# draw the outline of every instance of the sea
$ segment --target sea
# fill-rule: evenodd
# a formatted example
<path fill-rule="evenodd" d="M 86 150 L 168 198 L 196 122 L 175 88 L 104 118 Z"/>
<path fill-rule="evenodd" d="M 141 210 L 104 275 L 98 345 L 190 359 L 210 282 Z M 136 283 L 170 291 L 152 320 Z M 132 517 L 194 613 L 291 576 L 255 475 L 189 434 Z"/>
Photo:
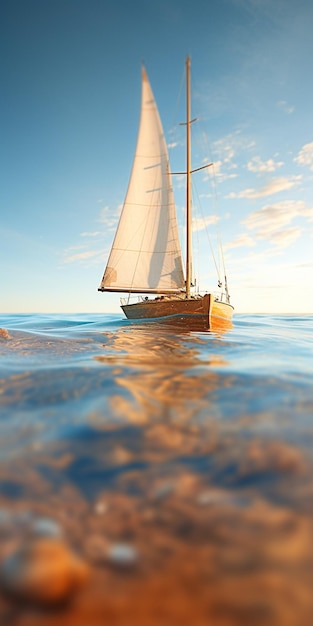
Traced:
<path fill-rule="evenodd" d="M 313 623 L 313 316 L 236 315 L 229 330 L 197 331 L 154 323 L 129 322 L 118 314 L 1 314 L 0 325 L 0 624 L 10 626 L 219 626 L 308 626 Z"/>

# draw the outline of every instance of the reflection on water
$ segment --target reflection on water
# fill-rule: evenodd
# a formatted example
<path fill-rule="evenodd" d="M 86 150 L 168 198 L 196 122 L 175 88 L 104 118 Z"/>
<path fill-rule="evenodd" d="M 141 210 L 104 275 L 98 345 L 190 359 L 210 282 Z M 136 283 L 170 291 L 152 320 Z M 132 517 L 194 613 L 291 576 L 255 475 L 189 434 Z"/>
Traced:
<path fill-rule="evenodd" d="M 126 418 L 129 422 L 150 424 L 156 420 L 166 422 L 177 421 L 181 424 L 190 421 L 195 414 L 199 414 L 201 408 L 206 407 L 210 392 L 217 387 L 218 375 L 209 369 L 210 364 L 223 365 L 224 360 L 217 355 L 212 354 L 204 361 L 199 358 L 198 346 L 204 343 L 205 339 L 184 334 L 178 335 L 159 328 L 152 333 L 141 327 L 134 327 L 110 336 L 104 347 L 104 353 L 94 358 L 99 362 L 105 364 L 108 360 L 121 368 L 115 371 L 114 380 L 118 387 L 118 392 L 111 397 L 110 408 L 114 415 Z M 105 353 L 109 347 L 109 356 Z"/>
<path fill-rule="evenodd" d="M 313 607 L 311 588 L 313 556 L 312 540 L 312 409 L 311 382 L 303 357 L 303 378 L 282 362 L 281 351 L 289 349 L 276 336 L 273 346 L 273 326 L 267 339 L 263 327 L 225 332 L 192 332 L 182 329 L 134 324 L 101 327 L 95 319 L 95 327 L 66 329 L 61 323 L 40 335 L 9 328 L 9 337 L 2 336 L 3 357 L 1 365 L 8 368 L 0 383 L 0 403 L 2 408 L 0 481 L 1 623 L 16 626 L 80 625 L 159 626 L 309 625 Z M 265 349 L 272 358 L 257 372 Z M 249 365 L 242 364 L 251 354 Z"/>

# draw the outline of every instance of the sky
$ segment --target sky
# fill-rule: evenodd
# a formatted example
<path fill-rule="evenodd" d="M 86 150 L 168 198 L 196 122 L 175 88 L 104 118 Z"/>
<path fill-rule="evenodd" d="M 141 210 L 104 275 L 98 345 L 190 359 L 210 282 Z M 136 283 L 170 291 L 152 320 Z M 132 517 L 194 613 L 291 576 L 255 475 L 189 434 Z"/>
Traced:
<path fill-rule="evenodd" d="M 214 248 L 217 235 L 222 237 L 231 301 L 237 313 L 313 313 L 313 92 L 312 69 L 313 47 L 313 3 L 309 0 L 206 0 L 131 0 L 2 0 L 0 11 L 0 60 L 1 126 L 0 149 L 1 182 L 0 189 L 0 312 L 119 312 L 119 295 L 97 292 L 108 256 L 129 179 L 138 128 L 141 87 L 141 65 L 144 61 L 159 109 L 169 149 L 172 171 L 182 171 L 185 161 L 184 118 L 184 68 L 186 55 L 190 55 L 192 70 L 192 116 L 199 119 L 193 126 L 192 164 L 194 168 L 213 160 L 213 167 L 193 175 L 195 268 L 199 273 L 198 283 L 201 289 L 216 289 L 216 281 L 207 236 Z M 173 179 L 180 231 L 184 237 L 184 187 L 180 176 Z"/>

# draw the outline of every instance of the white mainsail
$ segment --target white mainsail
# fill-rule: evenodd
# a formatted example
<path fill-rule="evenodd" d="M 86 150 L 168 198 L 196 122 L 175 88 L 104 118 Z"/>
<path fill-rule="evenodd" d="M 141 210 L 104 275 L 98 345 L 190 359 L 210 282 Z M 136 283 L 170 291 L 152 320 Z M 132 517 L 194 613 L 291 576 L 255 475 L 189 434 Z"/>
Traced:
<path fill-rule="evenodd" d="M 167 147 L 161 122 L 150 84 L 144 67 L 142 73 L 142 93 L 140 122 L 137 143 L 129 185 L 114 241 L 99 290 L 104 291 L 121 291 L 140 293 L 176 293 L 185 287 L 181 253 Z"/>

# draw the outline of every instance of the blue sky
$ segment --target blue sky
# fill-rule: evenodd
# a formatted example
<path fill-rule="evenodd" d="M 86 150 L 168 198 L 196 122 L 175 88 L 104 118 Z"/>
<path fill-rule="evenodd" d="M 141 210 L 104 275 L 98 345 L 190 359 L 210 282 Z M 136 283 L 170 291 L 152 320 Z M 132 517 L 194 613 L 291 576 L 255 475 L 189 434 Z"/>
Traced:
<path fill-rule="evenodd" d="M 198 167 L 206 156 L 216 164 L 210 174 L 199 173 L 194 176 L 194 192 L 202 205 L 196 214 L 194 242 L 204 243 L 204 252 L 196 254 L 195 267 L 199 269 L 201 288 L 215 288 L 216 284 L 207 255 L 205 220 L 215 228 L 211 235 L 214 244 L 216 223 L 222 236 L 232 302 L 237 312 L 313 312 L 312 250 L 313 242 L 313 94 L 312 73 L 313 43 L 313 3 L 309 0 L 196 0 L 191 4 L 184 0 L 114 0 L 5 0 L 1 5 L 0 27 L 1 103 L 1 167 L 0 212 L 1 312 L 94 312 L 119 310 L 119 294 L 101 294 L 98 289 L 128 182 L 136 140 L 139 116 L 141 63 L 144 59 L 168 141 L 173 171 L 184 167 L 184 130 L 177 124 L 184 120 L 184 99 L 180 98 L 186 54 L 192 58 L 193 115 L 199 117 L 198 127 L 208 153 L 196 139 L 193 150 L 193 167 Z M 182 234 L 184 193 L 178 177 L 173 181 Z"/>

